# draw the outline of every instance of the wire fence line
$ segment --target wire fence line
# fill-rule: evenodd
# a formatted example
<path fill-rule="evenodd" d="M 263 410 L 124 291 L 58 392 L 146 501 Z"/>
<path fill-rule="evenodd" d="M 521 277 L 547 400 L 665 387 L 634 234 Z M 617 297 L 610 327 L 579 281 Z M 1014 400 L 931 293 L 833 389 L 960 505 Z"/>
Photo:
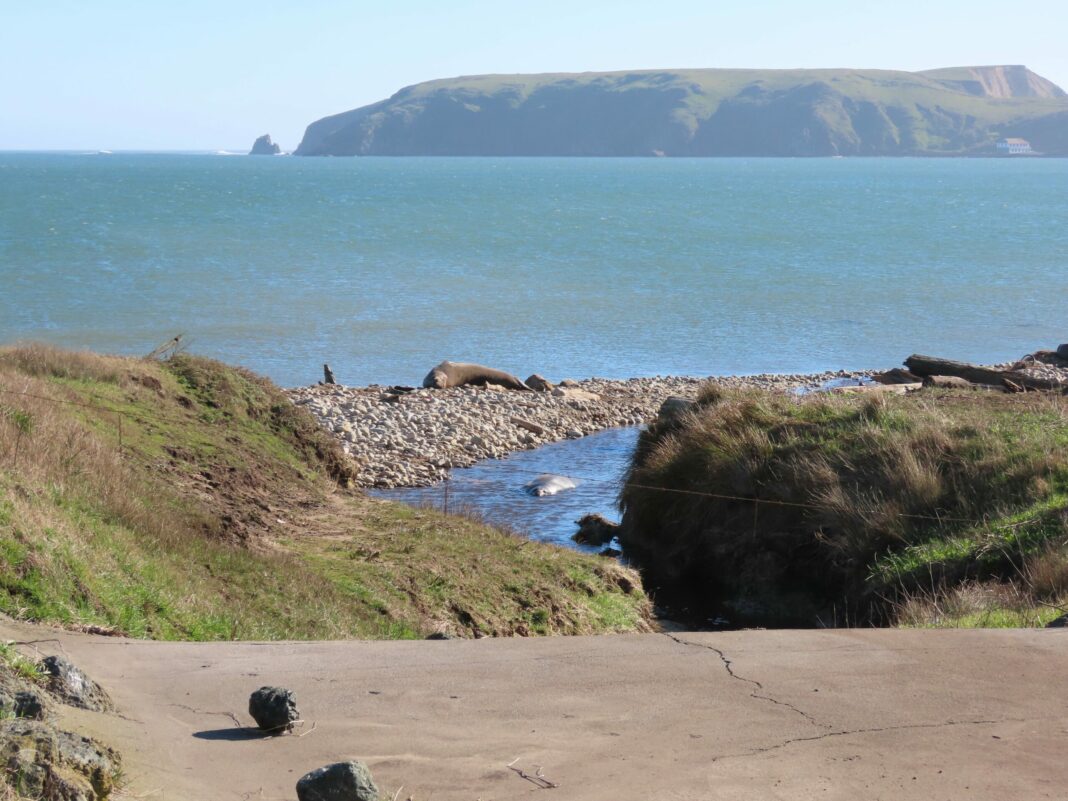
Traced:
<path fill-rule="evenodd" d="M 825 511 L 825 506 L 819 504 L 703 491 L 659 486 L 618 479 L 604 479 L 573 474 L 569 472 L 566 477 L 586 483 L 592 483 L 615 486 L 619 491 L 630 489 L 701 497 L 719 500 L 819 511 Z M 120 450 L 123 446 L 123 432 L 122 421 L 125 417 L 145 423 L 155 422 L 152 417 L 100 404 L 58 398 L 0 387 L 0 393 L 31 398 L 52 403 L 92 409 L 116 415 L 118 423 L 118 438 Z M 957 523 L 975 525 L 990 525 L 987 519 L 978 520 L 934 514 L 894 513 L 895 517 L 941 523 Z M 443 509 L 448 514 L 450 495 L 450 486 L 453 482 L 474 481 L 463 477 L 454 477 L 451 473 L 442 481 Z M 536 476 L 546 475 L 547 471 L 508 465 L 508 472 Z M 175 422 L 186 422 L 180 418 L 158 413 L 154 418 Z M 997 528 L 1008 528 L 1019 524 L 1006 524 Z"/>

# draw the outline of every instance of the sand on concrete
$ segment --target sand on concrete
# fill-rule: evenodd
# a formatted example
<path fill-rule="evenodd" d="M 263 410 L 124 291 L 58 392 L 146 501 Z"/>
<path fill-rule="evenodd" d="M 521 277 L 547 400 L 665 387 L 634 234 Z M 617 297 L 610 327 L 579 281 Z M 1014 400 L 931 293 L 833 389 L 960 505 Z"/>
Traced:
<path fill-rule="evenodd" d="M 581 801 L 745 799 L 991 799 L 1062 799 L 1068 796 L 1068 630 L 859 630 L 649 634 L 598 637 L 425 642 L 162 643 L 80 635 L 2 620 L 0 636 L 33 644 L 42 653 L 65 653 L 113 694 L 121 715 L 101 715 L 69 710 L 66 721 L 122 750 L 128 778 L 127 797 L 173 801 L 295 799 L 294 782 L 308 770 L 337 760 L 358 759 L 367 762 L 386 797 L 427 801 L 553 798 Z M 286 685 L 297 694 L 306 735 L 260 738 L 248 734 L 247 696 L 262 684 Z M 556 788 L 543 790 L 511 768 L 547 778 Z"/>

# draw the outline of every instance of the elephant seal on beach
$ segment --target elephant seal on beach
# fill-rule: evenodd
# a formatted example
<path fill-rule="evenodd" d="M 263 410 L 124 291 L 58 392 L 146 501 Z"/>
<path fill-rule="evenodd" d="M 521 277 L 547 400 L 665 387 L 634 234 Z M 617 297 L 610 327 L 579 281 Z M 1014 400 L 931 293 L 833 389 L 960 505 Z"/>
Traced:
<path fill-rule="evenodd" d="M 430 371 L 423 381 L 422 387 L 440 389 L 470 385 L 482 386 L 492 384 L 515 390 L 530 391 L 530 388 L 515 376 L 502 371 L 476 364 L 444 361 Z"/>
<path fill-rule="evenodd" d="M 532 481 L 523 486 L 524 491 L 533 496 L 540 497 L 554 495 L 563 490 L 573 489 L 577 486 L 572 479 L 562 476 L 550 474 L 542 474 Z"/>

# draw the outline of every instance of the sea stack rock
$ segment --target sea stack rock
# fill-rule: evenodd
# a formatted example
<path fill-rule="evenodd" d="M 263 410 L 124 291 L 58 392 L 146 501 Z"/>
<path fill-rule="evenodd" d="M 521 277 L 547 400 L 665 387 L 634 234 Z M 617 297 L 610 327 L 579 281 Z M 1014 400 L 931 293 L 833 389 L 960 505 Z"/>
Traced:
<path fill-rule="evenodd" d="M 268 133 L 256 139 L 249 155 L 279 155 L 282 151 L 278 144 L 274 143 Z"/>

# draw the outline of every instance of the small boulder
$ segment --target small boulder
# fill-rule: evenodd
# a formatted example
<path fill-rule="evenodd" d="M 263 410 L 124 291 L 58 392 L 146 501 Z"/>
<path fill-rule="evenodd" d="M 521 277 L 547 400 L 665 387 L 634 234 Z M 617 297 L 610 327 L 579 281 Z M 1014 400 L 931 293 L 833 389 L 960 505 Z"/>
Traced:
<path fill-rule="evenodd" d="M 588 514 L 576 521 L 579 528 L 572 538 L 576 543 L 602 547 L 612 541 L 618 534 L 619 524 L 610 521 L 598 514 Z"/>
<path fill-rule="evenodd" d="M 34 690 L 25 690 L 15 693 L 11 710 L 15 717 L 37 720 L 43 720 L 47 712 L 46 701 Z"/>
<path fill-rule="evenodd" d="M 559 386 L 566 388 L 577 388 L 581 385 L 577 382 L 572 379 L 565 379 L 560 382 Z"/>
<path fill-rule="evenodd" d="M 47 701 L 44 692 L 38 689 L 34 685 L 11 672 L 5 671 L 0 671 L 0 719 L 15 718 L 26 718 L 38 720 L 44 719 L 48 713 Z"/>
<path fill-rule="evenodd" d="M 273 142 L 269 134 L 266 134 L 256 139 L 249 155 L 278 155 L 282 153 L 281 148 L 277 144 Z"/>
<path fill-rule="evenodd" d="M 534 374 L 528 377 L 524 383 L 533 390 L 543 392 L 552 392 L 555 387 L 551 382 L 539 374 Z"/>
<path fill-rule="evenodd" d="M 1055 353 L 1062 359 L 1068 360 L 1068 343 L 1059 345 Z"/>
<path fill-rule="evenodd" d="M 269 733 L 282 734 L 291 731 L 300 718 L 294 694 L 285 688 L 265 686 L 252 693 L 249 700 L 249 712 L 261 730 Z"/>
<path fill-rule="evenodd" d="M 368 768 L 362 762 L 350 761 L 331 764 L 305 774 L 297 783 L 296 788 L 298 801 L 378 801 L 379 793 Z"/>
<path fill-rule="evenodd" d="M 42 660 L 41 666 L 48 675 L 47 684 L 48 690 L 61 701 L 69 705 L 92 711 L 103 712 L 114 710 L 114 705 L 106 691 L 69 661 L 60 656 L 50 656 Z"/>
<path fill-rule="evenodd" d="M 668 422 L 676 420 L 679 415 L 691 409 L 695 406 L 695 402 L 689 399 L 677 396 L 669 396 L 662 404 L 658 412 L 658 420 L 662 422 Z"/>

